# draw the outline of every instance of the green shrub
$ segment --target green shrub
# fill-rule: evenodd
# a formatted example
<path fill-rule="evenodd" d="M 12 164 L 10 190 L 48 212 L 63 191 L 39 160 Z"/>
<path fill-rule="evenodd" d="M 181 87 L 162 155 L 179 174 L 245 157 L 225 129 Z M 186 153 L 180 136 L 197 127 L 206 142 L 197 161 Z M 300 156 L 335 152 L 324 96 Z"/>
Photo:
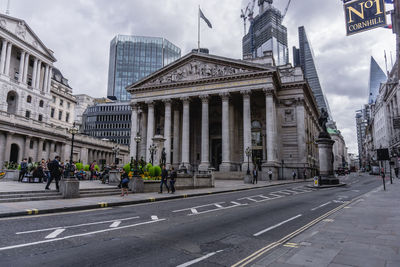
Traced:
<path fill-rule="evenodd" d="M 124 165 L 123 168 L 127 174 L 128 173 L 130 172 L 130 163 L 128 163 Z"/>
<path fill-rule="evenodd" d="M 98 173 L 100 170 L 99 166 L 97 165 L 95 165 L 94 168 Z"/>
<path fill-rule="evenodd" d="M 19 164 L 17 169 L 20 170 L 21 170 L 21 165 Z"/>
<path fill-rule="evenodd" d="M 152 177 L 156 176 L 155 175 L 155 167 L 151 166 L 150 168 L 149 166 L 148 173 L 149 171 L 149 176 Z"/>
<path fill-rule="evenodd" d="M 74 165 L 76 165 L 76 169 L 79 171 L 83 169 L 84 167 L 85 166 L 81 163 L 79 162 Z"/>
<path fill-rule="evenodd" d="M 161 167 L 159 166 L 154 166 L 155 171 L 154 176 L 157 177 L 161 175 Z"/>
<path fill-rule="evenodd" d="M 145 166 L 145 170 L 149 172 L 151 167 L 153 167 L 151 163 L 149 163 Z"/>
<path fill-rule="evenodd" d="M 89 171 L 90 167 L 89 165 L 84 165 L 83 171 L 84 170 L 85 171 Z"/>

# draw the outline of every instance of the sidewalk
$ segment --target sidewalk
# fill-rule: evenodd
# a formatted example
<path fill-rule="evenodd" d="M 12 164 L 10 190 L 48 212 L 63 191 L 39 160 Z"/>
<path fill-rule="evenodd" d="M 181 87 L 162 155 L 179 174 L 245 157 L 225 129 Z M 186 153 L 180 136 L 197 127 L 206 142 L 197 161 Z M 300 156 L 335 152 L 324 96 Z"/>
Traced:
<path fill-rule="evenodd" d="M 338 211 L 292 239 L 286 241 L 266 256 L 259 258 L 257 262 L 252 265 L 256 267 L 267 266 L 281 267 L 312 266 L 322 267 L 355 266 L 365 267 L 369 266 L 396 267 L 400 266 L 400 181 L 396 178 L 392 184 L 386 183 L 386 191 L 383 191 L 383 186 L 363 196 L 343 209 Z"/>
<path fill-rule="evenodd" d="M 111 196 L 91 197 L 72 199 L 62 199 L 38 201 L 0 203 L 0 217 L 7 217 L 39 214 L 83 210 L 143 203 L 205 195 L 259 188 L 270 186 L 275 186 L 283 184 L 298 183 L 304 184 L 311 182 L 311 178 L 307 180 L 299 180 L 267 181 L 259 181 L 258 184 L 245 184 L 240 180 L 215 180 L 215 188 L 180 190 L 173 194 L 158 194 L 157 192 L 145 193 L 138 193 L 134 194 L 130 192 L 128 196 L 122 197 L 118 195 Z M 27 184 L 15 182 L 0 182 L 0 192 L 8 192 L 31 191 L 44 190 L 44 184 Z M 98 181 L 84 181 L 80 183 L 80 189 L 97 188 L 116 188 L 116 186 L 103 185 Z M 54 189 L 54 183 L 49 187 Z"/>

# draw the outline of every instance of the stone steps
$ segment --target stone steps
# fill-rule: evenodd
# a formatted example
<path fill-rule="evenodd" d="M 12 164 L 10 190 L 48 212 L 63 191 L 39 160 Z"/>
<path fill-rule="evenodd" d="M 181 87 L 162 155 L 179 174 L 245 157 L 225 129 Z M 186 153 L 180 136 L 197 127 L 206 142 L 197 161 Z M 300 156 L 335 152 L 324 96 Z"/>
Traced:
<path fill-rule="evenodd" d="M 245 175 L 245 173 L 243 172 L 238 171 L 234 172 L 214 172 L 214 178 L 217 180 L 243 180 Z"/>

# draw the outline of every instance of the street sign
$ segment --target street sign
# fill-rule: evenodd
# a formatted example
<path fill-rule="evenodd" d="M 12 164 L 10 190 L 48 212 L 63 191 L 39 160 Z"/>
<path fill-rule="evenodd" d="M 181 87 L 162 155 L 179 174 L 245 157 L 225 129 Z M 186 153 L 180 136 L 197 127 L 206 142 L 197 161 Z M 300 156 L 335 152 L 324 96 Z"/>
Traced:
<path fill-rule="evenodd" d="M 384 149 L 377 149 L 377 160 L 379 161 L 390 160 L 389 154 L 389 150 L 386 148 Z"/>
<path fill-rule="evenodd" d="M 346 23 L 346 27 L 347 35 L 350 35 L 375 28 L 385 26 L 386 24 L 386 17 L 385 4 L 384 0 L 354 0 L 352 1 L 344 1 L 344 7 Z"/>

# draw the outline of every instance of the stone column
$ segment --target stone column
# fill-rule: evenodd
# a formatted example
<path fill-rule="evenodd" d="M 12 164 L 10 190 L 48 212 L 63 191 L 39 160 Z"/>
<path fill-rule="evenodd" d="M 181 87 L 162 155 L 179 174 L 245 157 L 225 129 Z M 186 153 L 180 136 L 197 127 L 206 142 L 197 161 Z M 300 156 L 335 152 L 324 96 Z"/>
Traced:
<path fill-rule="evenodd" d="M 305 164 L 307 163 L 307 151 L 305 123 L 305 112 L 303 104 L 303 100 L 299 100 L 297 101 L 296 110 L 297 133 L 298 152 L 299 162 Z"/>
<path fill-rule="evenodd" d="M 179 159 L 180 151 L 180 113 L 178 109 L 175 109 L 174 112 L 174 117 L 173 136 L 174 134 L 173 143 L 173 164 L 175 167 L 179 167 L 180 157 Z"/>
<path fill-rule="evenodd" d="M 47 90 L 46 85 L 47 87 L 49 72 L 49 67 L 47 64 L 45 67 L 45 73 L 43 83 L 41 89 L 40 87 L 41 91 L 46 92 Z"/>
<path fill-rule="evenodd" d="M 219 170 L 223 172 L 227 172 L 231 171 L 231 164 L 230 159 L 231 161 L 230 152 L 230 135 L 229 128 L 230 130 L 229 105 L 229 95 L 230 94 L 226 93 L 224 94 L 220 94 L 222 101 L 222 162 L 220 165 Z"/>
<path fill-rule="evenodd" d="M 247 147 L 252 148 L 251 139 L 251 117 L 250 96 L 250 91 L 242 91 L 241 93 L 243 96 L 243 156 L 242 171 L 246 171 L 248 167 L 248 160 L 245 152 Z M 249 161 L 250 169 L 252 169 L 252 166 L 251 157 Z"/>
<path fill-rule="evenodd" d="M 24 69 L 23 76 L 23 81 L 21 81 L 25 84 L 27 84 L 27 78 L 29 63 L 29 56 L 30 56 L 27 52 L 25 55 Z"/>
<path fill-rule="evenodd" d="M 52 71 L 52 70 L 51 66 L 50 68 L 49 66 L 48 80 L 46 86 L 46 90 L 44 91 L 49 93 L 51 88 Z"/>
<path fill-rule="evenodd" d="M 19 67 L 18 82 L 22 83 L 23 81 L 23 77 L 25 60 L 25 56 L 26 52 L 24 51 L 21 52 Z"/>
<path fill-rule="evenodd" d="M 36 81 L 35 88 L 38 88 L 36 89 L 40 90 L 40 86 L 41 70 L 41 64 L 42 64 L 41 60 L 38 60 L 37 67 L 36 79 L 35 83 Z"/>
<path fill-rule="evenodd" d="M 10 65 L 11 57 L 12 47 L 12 43 L 8 43 L 7 49 L 7 53 L 5 65 L 5 69 L 4 74 L 8 76 L 10 76 Z"/>
<path fill-rule="evenodd" d="M 201 163 L 199 167 L 200 172 L 201 171 L 208 171 L 209 165 L 210 167 L 209 156 L 209 96 L 207 95 L 201 95 L 200 97 L 202 101 L 202 120 L 201 141 Z"/>
<path fill-rule="evenodd" d="M 38 141 L 38 145 L 37 154 L 36 159 L 37 157 L 37 161 L 40 161 L 42 157 L 43 148 L 44 140 L 43 138 L 39 138 Z"/>
<path fill-rule="evenodd" d="M 148 152 L 147 149 L 147 114 L 146 112 L 142 112 L 140 124 L 140 129 L 141 139 L 142 139 L 139 145 L 139 156 L 140 160 L 143 156 L 143 160 L 147 160 L 147 156 L 146 156 Z"/>
<path fill-rule="evenodd" d="M 10 160 L 10 154 L 11 150 L 12 138 L 14 134 L 13 132 L 10 132 L 6 133 L 6 138 L 4 154 L 4 160 L 9 162 Z M 19 152 L 22 153 L 22 151 Z"/>
<path fill-rule="evenodd" d="M 276 161 L 276 156 L 275 145 L 277 141 L 276 138 L 276 121 L 275 110 L 274 93 L 273 89 L 268 89 L 264 90 L 265 94 L 266 116 L 266 137 L 267 149 L 266 147 L 267 153 L 267 160 L 268 162 L 272 162 Z"/>
<path fill-rule="evenodd" d="M 189 164 L 190 164 L 189 160 L 190 156 L 190 109 L 189 105 L 191 100 L 187 97 L 181 99 L 183 102 L 183 110 L 182 131 L 182 149 L 181 164 L 180 168 L 184 167 L 183 166 L 187 169 L 189 169 Z"/>
<path fill-rule="evenodd" d="M 164 137 L 165 141 L 164 145 L 166 154 L 166 166 L 168 170 L 171 164 L 171 99 L 168 99 L 164 101 L 165 109 L 165 113 L 164 132 Z"/>
<path fill-rule="evenodd" d="M 8 42 L 5 40 L 2 41 L 2 46 L 0 62 L 0 73 L 3 74 L 4 74 L 5 63 L 6 59 L 7 48 Z"/>
<path fill-rule="evenodd" d="M 138 120 L 137 105 L 135 102 L 131 102 L 131 124 L 130 143 L 130 157 L 136 158 L 137 145 L 134 138 L 137 136 L 138 130 Z"/>
<path fill-rule="evenodd" d="M 6 140 L 6 138 L 3 132 L 0 132 L 0 147 L 2 147 L 5 151 L 6 143 L 5 145 L 6 141 L 5 138 Z M 0 151 L 0 170 L 2 170 L 4 166 L 5 156 L 3 151 Z"/>
<path fill-rule="evenodd" d="M 38 60 L 36 57 L 34 60 L 33 68 L 32 77 L 32 82 L 31 86 L 34 88 L 35 88 L 36 80 Z"/>
<path fill-rule="evenodd" d="M 54 157 L 55 152 L 54 151 L 55 147 L 55 143 L 52 141 L 50 141 L 50 147 L 49 156 L 52 160 L 55 156 Z M 63 161 L 66 159 L 60 159 Z"/>
<path fill-rule="evenodd" d="M 151 155 L 149 151 L 150 146 L 153 142 L 152 139 L 154 136 L 154 102 L 151 101 L 147 103 L 148 105 L 148 114 L 147 133 L 147 139 L 146 148 L 147 160 L 145 161 L 150 162 L 151 160 Z"/>
<path fill-rule="evenodd" d="M 25 141 L 24 152 L 23 154 L 21 153 L 22 154 L 22 158 L 29 158 L 30 146 L 31 136 L 26 136 Z"/>

